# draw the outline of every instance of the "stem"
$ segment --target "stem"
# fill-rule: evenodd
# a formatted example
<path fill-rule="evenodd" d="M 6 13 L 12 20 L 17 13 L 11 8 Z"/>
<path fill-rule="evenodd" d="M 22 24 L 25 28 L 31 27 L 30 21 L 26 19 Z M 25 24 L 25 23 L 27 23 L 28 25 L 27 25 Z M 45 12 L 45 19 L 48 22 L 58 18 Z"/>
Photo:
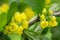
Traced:
<path fill-rule="evenodd" d="M 50 31 L 50 30 L 50 26 L 48 32 L 52 33 Z M 51 35 L 49 39 L 50 40 L 51 40 Z"/>

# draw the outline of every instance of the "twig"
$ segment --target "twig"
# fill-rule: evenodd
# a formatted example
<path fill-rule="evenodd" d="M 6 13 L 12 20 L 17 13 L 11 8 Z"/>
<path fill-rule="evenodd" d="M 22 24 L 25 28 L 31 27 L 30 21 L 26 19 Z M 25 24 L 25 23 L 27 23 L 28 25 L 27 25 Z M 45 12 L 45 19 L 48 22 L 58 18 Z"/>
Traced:
<path fill-rule="evenodd" d="M 36 16 L 32 18 L 29 22 L 29 26 L 30 26 L 35 23 L 40 21 L 39 18 L 39 16 Z"/>
<path fill-rule="evenodd" d="M 36 16 L 29 21 L 29 26 L 33 25 L 35 23 L 40 21 L 39 18 L 40 20 L 39 16 Z M 56 12 L 52 15 L 60 17 L 60 12 Z"/>

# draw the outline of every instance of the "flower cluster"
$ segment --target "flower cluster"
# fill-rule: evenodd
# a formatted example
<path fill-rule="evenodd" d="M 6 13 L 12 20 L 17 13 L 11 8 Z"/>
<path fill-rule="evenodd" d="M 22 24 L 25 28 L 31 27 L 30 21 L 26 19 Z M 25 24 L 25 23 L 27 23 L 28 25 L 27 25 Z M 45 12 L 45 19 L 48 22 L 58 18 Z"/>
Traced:
<path fill-rule="evenodd" d="M 58 22 L 56 21 L 56 17 L 52 15 L 53 13 L 53 11 L 51 10 L 47 11 L 47 9 L 45 7 L 42 11 L 42 14 L 40 16 L 40 20 L 41 20 L 40 24 L 41 28 L 45 28 L 49 26 L 49 27 L 53 27 L 57 26 Z"/>
<path fill-rule="evenodd" d="M 4 34 L 12 34 L 10 33 L 22 34 L 24 29 L 27 29 L 28 27 L 28 20 L 27 22 L 25 13 L 21 13 L 21 14 L 18 12 L 17 11 L 13 17 L 12 16 L 12 21 L 10 22 L 8 26 L 5 27 Z"/>
<path fill-rule="evenodd" d="M 0 13 L 7 12 L 9 8 L 9 5 L 4 3 L 4 4 L 0 6 Z"/>

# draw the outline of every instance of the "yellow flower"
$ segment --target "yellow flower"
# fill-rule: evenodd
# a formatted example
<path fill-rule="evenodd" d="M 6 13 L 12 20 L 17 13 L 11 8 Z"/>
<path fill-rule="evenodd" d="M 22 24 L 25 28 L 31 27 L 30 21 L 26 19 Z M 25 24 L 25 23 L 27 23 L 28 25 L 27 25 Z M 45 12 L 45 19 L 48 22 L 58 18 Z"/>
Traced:
<path fill-rule="evenodd" d="M 49 10 L 49 15 L 52 15 L 53 13 L 53 11 L 51 10 Z"/>
<path fill-rule="evenodd" d="M 10 24 L 10 28 L 9 29 L 13 32 L 15 32 L 17 30 L 18 26 L 16 23 L 12 22 Z"/>
<path fill-rule="evenodd" d="M 20 22 L 21 22 L 22 18 L 19 12 L 16 12 L 14 16 L 15 21 Z"/>
<path fill-rule="evenodd" d="M 12 33 L 8 25 L 6 28 L 5 26 L 4 34 L 11 34 Z"/>
<path fill-rule="evenodd" d="M 46 5 L 49 5 L 51 2 L 51 0 L 45 0 Z"/>
<path fill-rule="evenodd" d="M 44 14 L 48 13 L 47 12 L 46 8 L 43 8 L 42 13 Z"/>
<path fill-rule="evenodd" d="M 28 27 L 28 21 L 24 21 L 22 26 L 23 26 L 24 29 L 27 29 Z"/>
<path fill-rule="evenodd" d="M 48 22 L 46 21 L 41 21 L 40 24 L 41 28 L 46 28 L 48 26 Z"/>
<path fill-rule="evenodd" d="M 19 27 L 18 28 L 16 32 L 18 34 L 22 34 L 23 32 L 23 27 L 21 26 Z"/>
<path fill-rule="evenodd" d="M 49 24 L 50 26 L 54 27 L 58 25 L 58 22 L 54 21 L 50 21 Z"/>
<path fill-rule="evenodd" d="M 4 4 L 0 7 L 0 11 L 3 12 L 7 12 L 9 8 L 9 5 L 8 4 Z"/>
<path fill-rule="evenodd" d="M 22 20 L 26 20 L 26 17 L 25 13 L 21 13 Z"/>
<path fill-rule="evenodd" d="M 57 19 L 56 18 L 55 16 L 54 16 L 52 16 L 50 17 L 52 21 Z"/>
<path fill-rule="evenodd" d="M 28 7 L 28 8 L 25 9 L 25 13 L 27 17 L 27 20 L 30 20 L 33 16 L 34 18 L 34 13 L 32 9 Z"/>
<path fill-rule="evenodd" d="M 46 20 L 45 15 L 42 14 L 40 17 L 40 18 L 42 21 Z"/>

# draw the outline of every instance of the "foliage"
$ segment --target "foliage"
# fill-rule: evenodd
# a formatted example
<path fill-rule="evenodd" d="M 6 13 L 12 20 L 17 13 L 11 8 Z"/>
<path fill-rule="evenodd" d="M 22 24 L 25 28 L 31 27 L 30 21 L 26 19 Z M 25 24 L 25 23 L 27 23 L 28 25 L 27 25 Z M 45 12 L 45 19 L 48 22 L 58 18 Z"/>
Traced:
<path fill-rule="evenodd" d="M 59 9 L 55 10 L 56 11 L 60 11 L 60 0 L 47 0 L 49 1 L 45 0 L 0 0 L 0 40 L 60 40 L 60 26 L 59 28 L 60 24 L 60 17 L 58 17 L 54 15 L 53 16 L 54 12 L 54 10 L 50 10 L 51 7 L 56 3 L 58 7 L 58 8 Z M 32 25 L 30 25 L 31 22 Z M 38 19 L 35 19 L 36 18 Z"/>

